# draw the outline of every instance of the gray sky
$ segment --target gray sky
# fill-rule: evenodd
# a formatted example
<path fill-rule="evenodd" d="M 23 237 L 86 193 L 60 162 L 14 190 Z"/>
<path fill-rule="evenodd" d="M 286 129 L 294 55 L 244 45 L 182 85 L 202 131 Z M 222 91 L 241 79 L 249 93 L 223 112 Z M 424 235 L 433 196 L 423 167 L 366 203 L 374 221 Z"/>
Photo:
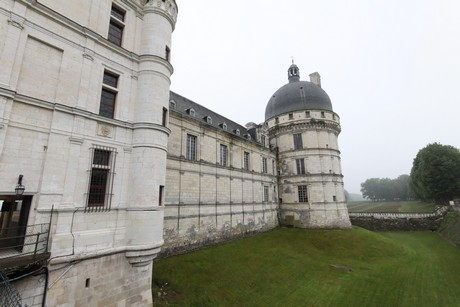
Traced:
<path fill-rule="evenodd" d="M 239 0 L 227 1 L 205 0 L 200 1 L 178 0 L 179 12 L 178 21 L 173 35 L 172 60 L 175 70 L 172 79 L 172 90 L 243 125 L 249 122 L 263 123 L 266 103 L 274 92 L 287 82 L 287 70 L 293 57 L 300 70 L 302 80 L 309 80 L 308 74 L 318 71 L 322 78 L 322 86 L 331 98 L 334 110 L 341 118 L 342 132 L 339 137 L 345 186 L 350 193 L 359 193 L 361 182 L 373 177 L 385 177 L 394 178 L 401 174 L 409 174 L 413 160 L 420 149 L 434 142 L 460 147 L 460 85 L 460 0 L 329 0 L 321 1 L 299 0 Z"/>

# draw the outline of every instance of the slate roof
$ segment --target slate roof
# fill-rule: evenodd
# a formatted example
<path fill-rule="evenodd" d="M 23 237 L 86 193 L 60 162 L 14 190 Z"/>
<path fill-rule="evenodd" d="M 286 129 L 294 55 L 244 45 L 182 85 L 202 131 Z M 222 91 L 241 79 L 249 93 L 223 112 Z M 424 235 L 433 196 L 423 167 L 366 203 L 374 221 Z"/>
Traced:
<path fill-rule="evenodd" d="M 170 111 L 179 113 L 183 116 L 200 122 L 203 124 L 215 127 L 215 128 L 224 131 L 226 131 L 221 127 L 224 122 L 227 126 L 226 132 L 238 137 L 239 136 L 234 132 L 239 128 L 240 133 L 239 137 L 243 138 L 247 140 L 247 134 L 251 135 L 251 141 L 256 142 L 254 129 L 249 130 L 245 127 L 199 104 L 176 93 L 170 90 Z M 189 114 L 189 109 L 192 109 L 196 112 L 194 117 Z M 211 124 L 207 123 L 206 116 L 210 116 L 212 120 Z M 174 101 L 176 104 L 175 108 L 171 107 L 171 101 Z"/>

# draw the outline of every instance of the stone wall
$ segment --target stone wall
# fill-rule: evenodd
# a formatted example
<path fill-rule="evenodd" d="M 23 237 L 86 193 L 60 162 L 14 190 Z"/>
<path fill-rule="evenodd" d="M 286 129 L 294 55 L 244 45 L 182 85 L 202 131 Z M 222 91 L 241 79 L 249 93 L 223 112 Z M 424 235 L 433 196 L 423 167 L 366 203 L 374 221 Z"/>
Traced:
<path fill-rule="evenodd" d="M 442 207 L 434 213 L 351 213 L 349 214 L 352 225 L 362 227 L 374 231 L 436 231 L 439 227 L 448 208 L 449 207 Z"/>

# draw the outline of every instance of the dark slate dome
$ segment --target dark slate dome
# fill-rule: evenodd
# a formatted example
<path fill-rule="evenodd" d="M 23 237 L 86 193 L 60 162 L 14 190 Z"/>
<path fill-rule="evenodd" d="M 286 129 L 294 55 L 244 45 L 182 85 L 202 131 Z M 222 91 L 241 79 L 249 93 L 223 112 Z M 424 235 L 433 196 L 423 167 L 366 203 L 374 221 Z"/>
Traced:
<path fill-rule="evenodd" d="M 312 78 L 316 78 L 317 82 L 300 81 L 299 68 L 293 63 L 288 70 L 288 80 L 290 81 L 275 92 L 270 99 L 267 105 L 265 113 L 265 120 L 267 120 L 285 113 L 301 110 L 320 110 L 333 111 L 331 100 L 325 91 L 319 86 L 314 83 L 320 84 L 318 73 L 312 74 Z"/>

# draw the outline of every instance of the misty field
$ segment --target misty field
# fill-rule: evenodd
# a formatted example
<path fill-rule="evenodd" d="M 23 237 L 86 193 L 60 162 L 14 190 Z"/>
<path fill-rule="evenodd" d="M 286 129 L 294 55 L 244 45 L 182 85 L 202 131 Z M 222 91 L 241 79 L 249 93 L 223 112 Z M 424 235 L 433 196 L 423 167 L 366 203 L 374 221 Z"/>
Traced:
<path fill-rule="evenodd" d="M 347 204 L 349 213 L 370 212 L 377 213 L 375 212 L 388 213 L 398 212 L 405 213 L 409 212 L 414 213 L 428 213 L 436 211 L 437 206 L 436 204 L 417 201 L 386 201 L 382 202 L 376 201 L 377 202 L 369 201 L 360 201 L 358 202 L 350 202 Z"/>
<path fill-rule="evenodd" d="M 154 262 L 153 284 L 154 306 L 430 306 L 460 306 L 460 250 L 439 237 L 437 233 L 425 232 L 390 233 L 376 233 L 355 226 L 352 230 L 310 230 L 282 228 L 241 240 Z"/>

